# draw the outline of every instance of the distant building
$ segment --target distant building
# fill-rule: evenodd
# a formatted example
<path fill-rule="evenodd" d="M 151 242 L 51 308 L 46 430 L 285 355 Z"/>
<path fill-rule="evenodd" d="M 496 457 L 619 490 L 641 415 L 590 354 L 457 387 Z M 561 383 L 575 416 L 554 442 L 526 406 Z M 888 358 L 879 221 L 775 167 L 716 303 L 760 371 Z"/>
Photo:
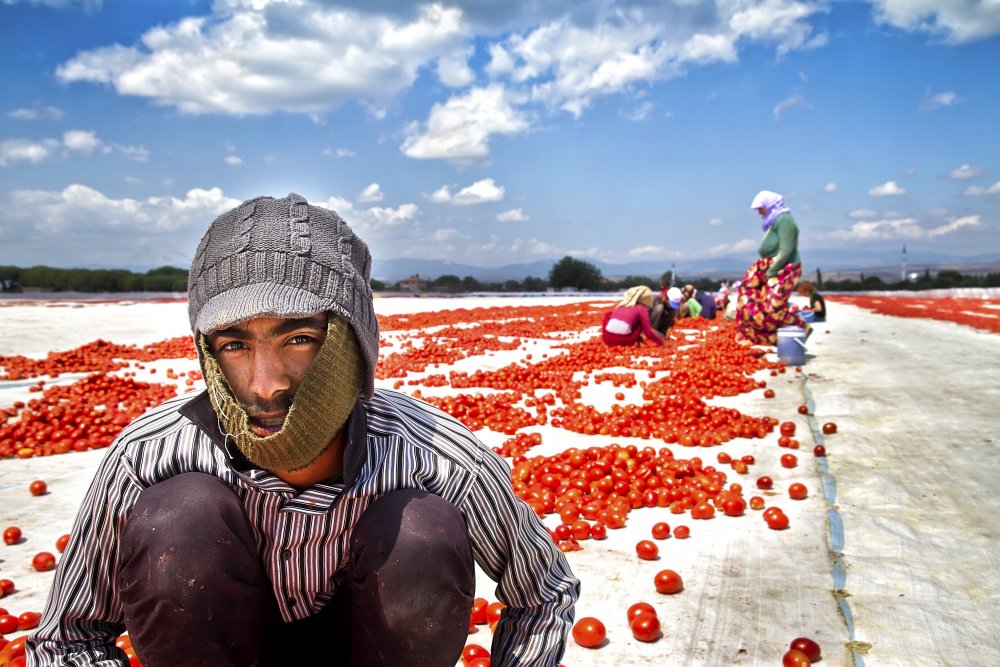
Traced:
<path fill-rule="evenodd" d="M 405 279 L 399 281 L 399 285 L 401 290 L 408 292 L 422 292 L 426 290 L 428 282 L 424 279 L 420 278 L 419 274 L 415 274 Z"/>

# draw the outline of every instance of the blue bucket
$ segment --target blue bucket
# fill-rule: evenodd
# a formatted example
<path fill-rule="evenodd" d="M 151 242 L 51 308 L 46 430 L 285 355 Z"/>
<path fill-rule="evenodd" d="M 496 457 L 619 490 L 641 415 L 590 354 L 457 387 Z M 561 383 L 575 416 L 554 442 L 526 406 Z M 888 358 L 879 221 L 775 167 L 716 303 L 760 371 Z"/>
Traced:
<path fill-rule="evenodd" d="M 803 365 L 805 361 L 805 341 L 806 333 L 804 329 L 797 327 L 783 327 L 778 329 L 777 336 L 777 352 L 779 359 L 788 365 L 797 366 Z"/>

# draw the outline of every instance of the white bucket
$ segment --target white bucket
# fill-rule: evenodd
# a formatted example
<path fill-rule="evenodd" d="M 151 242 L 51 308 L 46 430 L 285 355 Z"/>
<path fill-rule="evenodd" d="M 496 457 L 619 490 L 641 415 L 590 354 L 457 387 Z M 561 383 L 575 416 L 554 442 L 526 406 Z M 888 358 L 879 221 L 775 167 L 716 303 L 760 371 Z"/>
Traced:
<path fill-rule="evenodd" d="M 798 327 L 783 327 L 778 329 L 777 336 L 777 352 L 779 359 L 788 365 L 799 366 L 805 363 L 805 341 L 806 333 L 805 329 Z"/>

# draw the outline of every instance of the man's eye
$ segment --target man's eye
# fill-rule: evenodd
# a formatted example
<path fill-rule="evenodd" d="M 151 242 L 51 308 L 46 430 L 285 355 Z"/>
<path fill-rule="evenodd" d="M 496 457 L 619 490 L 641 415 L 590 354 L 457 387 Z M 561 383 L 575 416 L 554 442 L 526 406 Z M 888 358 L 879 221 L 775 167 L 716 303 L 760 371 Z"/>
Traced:
<path fill-rule="evenodd" d="M 309 335 L 304 334 L 300 334 L 293 337 L 290 342 L 294 344 L 308 344 L 312 343 L 317 342 L 317 339 Z"/>
<path fill-rule="evenodd" d="M 220 344 L 216 348 L 218 352 L 225 352 L 236 351 L 244 349 L 245 345 L 240 341 L 231 341 Z"/>

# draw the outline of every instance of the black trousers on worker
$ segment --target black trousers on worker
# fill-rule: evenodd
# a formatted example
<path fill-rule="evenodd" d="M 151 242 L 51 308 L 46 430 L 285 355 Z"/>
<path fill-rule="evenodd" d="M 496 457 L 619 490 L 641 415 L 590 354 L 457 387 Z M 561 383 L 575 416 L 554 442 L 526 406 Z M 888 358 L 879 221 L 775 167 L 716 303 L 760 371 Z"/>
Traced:
<path fill-rule="evenodd" d="M 410 489 L 388 493 L 371 504 L 352 531 L 347 581 L 319 614 L 293 623 L 283 624 L 241 501 L 220 479 L 201 473 L 185 473 L 143 490 L 125 525 L 122 540 L 123 559 L 118 578 L 131 643 L 145 667 L 188 665 L 251 667 L 310 665 L 455 665 L 466 642 L 475 584 L 473 562 L 465 520 L 455 506 L 438 496 Z"/>

